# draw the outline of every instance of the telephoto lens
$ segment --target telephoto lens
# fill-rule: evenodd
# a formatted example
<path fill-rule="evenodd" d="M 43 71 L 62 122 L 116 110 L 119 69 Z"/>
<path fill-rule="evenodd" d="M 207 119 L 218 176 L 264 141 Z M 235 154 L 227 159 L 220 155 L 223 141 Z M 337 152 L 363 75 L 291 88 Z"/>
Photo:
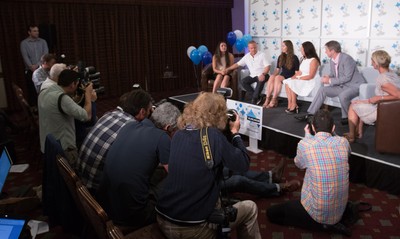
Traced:
<path fill-rule="evenodd" d="M 232 121 L 236 121 L 236 117 L 237 111 L 233 109 L 228 109 L 227 112 L 228 120 L 234 122 Z"/>

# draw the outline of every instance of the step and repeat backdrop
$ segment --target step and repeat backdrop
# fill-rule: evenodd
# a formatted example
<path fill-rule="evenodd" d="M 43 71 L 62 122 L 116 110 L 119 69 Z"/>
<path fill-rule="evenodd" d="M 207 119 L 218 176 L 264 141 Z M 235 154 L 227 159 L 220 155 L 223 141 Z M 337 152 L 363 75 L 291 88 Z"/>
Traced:
<path fill-rule="evenodd" d="M 259 45 L 259 50 L 266 52 L 271 61 L 276 60 L 281 52 L 281 41 L 290 39 L 294 45 L 296 56 L 302 57 L 299 50 L 302 42 L 311 41 L 319 53 L 323 64 L 329 61 L 324 52 L 324 45 L 327 41 L 336 40 L 341 43 L 342 51 L 352 55 L 360 67 L 371 66 L 370 56 L 373 52 L 381 49 L 387 51 L 392 57 L 391 68 L 400 74 L 400 0 L 356 0 L 352 1 L 344 0 L 248 0 L 249 33 Z"/>

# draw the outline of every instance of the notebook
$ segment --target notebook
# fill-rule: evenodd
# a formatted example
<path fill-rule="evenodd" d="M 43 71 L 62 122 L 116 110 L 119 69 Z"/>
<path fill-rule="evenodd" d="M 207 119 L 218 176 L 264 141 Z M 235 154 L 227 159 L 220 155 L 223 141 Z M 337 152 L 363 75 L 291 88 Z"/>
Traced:
<path fill-rule="evenodd" d="M 0 238 L 5 239 L 17 239 L 19 238 L 24 227 L 26 222 L 26 220 L 22 219 L 18 219 L 10 218 L 7 216 L 0 216 Z"/>
<path fill-rule="evenodd" d="M 7 147 L 4 147 L 1 154 L 0 159 L 0 193 L 2 193 L 3 187 L 7 177 L 10 169 L 12 165 L 12 161 L 10 157 L 6 148 Z M 0 238 L 4 238 L 2 237 L 0 237 Z"/>

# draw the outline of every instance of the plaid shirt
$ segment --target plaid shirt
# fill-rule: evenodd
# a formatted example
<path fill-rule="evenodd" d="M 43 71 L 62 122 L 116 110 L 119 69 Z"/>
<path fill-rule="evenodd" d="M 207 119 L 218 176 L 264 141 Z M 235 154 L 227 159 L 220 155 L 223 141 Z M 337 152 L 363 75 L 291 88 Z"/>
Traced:
<path fill-rule="evenodd" d="M 349 182 L 349 171 L 348 158 L 351 150 L 348 142 L 344 137 L 334 136 L 328 133 L 320 132 L 313 136 L 307 133 L 305 138 L 298 143 L 297 154 L 294 160 L 296 166 L 302 169 L 306 169 L 304 181 L 301 193 L 301 203 L 310 216 L 319 223 L 328 224 L 332 225 L 338 222 L 341 218 L 348 200 Z"/>
<path fill-rule="evenodd" d="M 86 137 L 81 147 L 80 153 L 77 165 L 77 171 L 83 182 L 87 188 L 97 190 L 103 173 L 104 161 L 110 147 L 114 142 L 121 127 L 123 127 L 127 122 L 136 120 L 130 114 L 126 113 L 118 106 L 117 109 L 106 113 L 100 118 L 96 124 L 90 131 Z"/>

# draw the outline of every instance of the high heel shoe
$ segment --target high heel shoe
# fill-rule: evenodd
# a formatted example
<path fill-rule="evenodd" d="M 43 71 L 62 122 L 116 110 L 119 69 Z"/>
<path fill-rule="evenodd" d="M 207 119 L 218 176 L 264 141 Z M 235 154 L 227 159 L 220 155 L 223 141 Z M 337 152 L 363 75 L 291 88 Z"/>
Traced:
<path fill-rule="evenodd" d="M 290 110 L 291 109 L 287 109 L 284 111 L 288 114 L 298 114 L 299 112 L 299 108 L 297 105 L 294 109 Z"/>
<path fill-rule="evenodd" d="M 278 102 L 277 98 L 272 98 L 270 102 L 266 108 L 273 108 L 278 106 Z"/>

